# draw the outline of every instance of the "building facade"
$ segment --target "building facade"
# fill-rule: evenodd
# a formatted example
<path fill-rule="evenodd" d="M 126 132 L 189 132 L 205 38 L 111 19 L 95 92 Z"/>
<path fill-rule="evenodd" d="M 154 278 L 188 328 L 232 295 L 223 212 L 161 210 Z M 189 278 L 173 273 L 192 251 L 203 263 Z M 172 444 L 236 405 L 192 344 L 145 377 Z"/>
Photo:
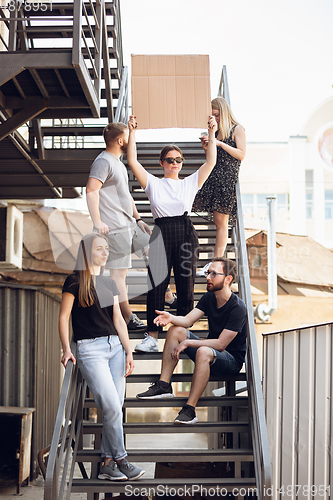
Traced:
<path fill-rule="evenodd" d="M 245 227 L 256 229 L 267 229 L 268 225 L 266 196 L 276 196 L 276 230 L 292 234 L 309 236 L 328 248 L 333 248 L 333 97 L 324 102 L 315 110 L 300 135 L 290 137 L 288 142 L 282 143 L 248 143 L 246 159 L 242 163 L 240 175 L 244 220 Z"/>

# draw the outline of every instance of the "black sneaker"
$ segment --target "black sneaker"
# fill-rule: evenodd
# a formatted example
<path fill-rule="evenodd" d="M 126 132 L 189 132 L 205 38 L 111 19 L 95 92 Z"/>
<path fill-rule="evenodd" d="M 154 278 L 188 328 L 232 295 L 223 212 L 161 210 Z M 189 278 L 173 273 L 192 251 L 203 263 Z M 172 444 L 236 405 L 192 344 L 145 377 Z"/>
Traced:
<path fill-rule="evenodd" d="M 191 406 L 186 404 L 181 410 L 175 420 L 174 419 L 174 424 L 194 424 L 198 422 L 194 408 Z"/>
<path fill-rule="evenodd" d="M 148 390 L 142 393 L 137 394 L 136 398 L 143 399 L 159 399 L 163 398 L 174 397 L 171 384 L 170 383 L 168 388 L 163 388 L 160 383 L 160 381 L 156 382 L 150 386 Z"/>
<path fill-rule="evenodd" d="M 134 313 L 133 312 L 130 316 L 129 321 L 127 324 L 127 327 L 128 331 L 134 332 L 143 331 L 147 328 L 144 322 L 138 318 L 138 316 Z"/>
<path fill-rule="evenodd" d="M 165 306 L 170 308 L 171 309 L 177 309 L 178 299 L 176 294 L 173 294 L 173 299 L 170 301 L 165 301 Z"/>

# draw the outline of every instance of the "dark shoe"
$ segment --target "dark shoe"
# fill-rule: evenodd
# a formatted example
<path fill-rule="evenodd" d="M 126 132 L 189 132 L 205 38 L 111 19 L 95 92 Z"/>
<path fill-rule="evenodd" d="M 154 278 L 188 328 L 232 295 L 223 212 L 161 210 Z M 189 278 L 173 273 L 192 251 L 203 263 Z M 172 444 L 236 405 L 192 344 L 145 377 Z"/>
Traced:
<path fill-rule="evenodd" d="M 170 383 L 168 388 L 163 388 L 160 383 L 160 381 L 157 381 L 149 387 L 150 388 L 146 391 L 137 395 L 136 397 L 140 399 L 160 399 L 170 397 L 174 397 L 171 384 Z"/>
<path fill-rule="evenodd" d="M 177 309 L 178 299 L 176 294 L 173 294 L 173 299 L 170 301 L 165 301 L 165 306 L 170 308 L 171 309 Z"/>
<path fill-rule="evenodd" d="M 138 318 L 136 314 L 132 313 L 130 316 L 129 321 L 127 324 L 127 327 L 128 331 L 137 332 L 146 330 L 146 326 L 143 321 Z"/>
<path fill-rule="evenodd" d="M 135 480 L 142 476 L 145 472 L 145 470 L 139 468 L 128 462 L 125 458 L 118 463 L 118 467 L 121 472 L 121 473 L 125 474 L 126 478 L 130 480 Z"/>
<path fill-rule="evenodd" d="M 174 424 L 194 424 L 198 422 L 194 408 L 191 406 L 186 404 L 181 410 L 175 420 L 174 419 Z"/>
<path fill-rule="evenodd" d="M 122 481 L 127 480 L 127 475 L 120 471 L 117 465 L 114 461 L 111 461 L 108 465 L 101 467 L 100 472 L 98 476 L 98 479 L 107 479 L 113 481 Z"/>

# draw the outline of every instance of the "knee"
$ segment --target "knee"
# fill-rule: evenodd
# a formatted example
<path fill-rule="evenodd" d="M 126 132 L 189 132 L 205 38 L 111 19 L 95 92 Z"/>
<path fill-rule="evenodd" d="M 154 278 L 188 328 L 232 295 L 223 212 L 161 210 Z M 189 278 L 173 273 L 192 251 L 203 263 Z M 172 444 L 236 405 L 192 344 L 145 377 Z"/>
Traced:
<path fill-rule="evenodd" d="M 171 326 L 168 331 L 167 334 L 167 339 L 170 340 L 178 340 L 178 342 L 181 342 L 187 338 L 187 331 L 184 327 L 176 326 Z"/>
<path fill-rule="evenodd" d="M 204 346 L 202 346 L 197 349 L 195 362 L 198 363 L 210 364 L 213 360 L 214 358 L 214 354 L 211 348 Z"/>
<path fill-rule="evenodd" d="M 217 229 L 221 229 L 227 230 L 228 228 L 228 221 L 229 217 L 227 215 L 214 212 L 214 225 L 215 225 Z"/>

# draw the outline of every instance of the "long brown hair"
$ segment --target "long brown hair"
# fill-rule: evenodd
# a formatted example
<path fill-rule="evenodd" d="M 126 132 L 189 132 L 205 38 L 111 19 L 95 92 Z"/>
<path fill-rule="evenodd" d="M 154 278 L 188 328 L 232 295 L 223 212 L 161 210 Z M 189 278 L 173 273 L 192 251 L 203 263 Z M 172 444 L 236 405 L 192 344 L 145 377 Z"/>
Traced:
<path fill-rule="evenodd" d="M 104 235 L 97 233 L 92 233 L 83 237 L 80 242 L 76 264 L 74 270 L 79 279 L 79 285 L 78 298 L 79 306 L 86 307 L 92 306 L 96 299 L 96 293 L 92 281 L 92 276 L 90 271 L 90 267 L 92 264 L 92 243 L 97 238 L 101 238 L 108 241 Z M 104 268 L 102 268 L 100 273 L 102 273 Z"/>

